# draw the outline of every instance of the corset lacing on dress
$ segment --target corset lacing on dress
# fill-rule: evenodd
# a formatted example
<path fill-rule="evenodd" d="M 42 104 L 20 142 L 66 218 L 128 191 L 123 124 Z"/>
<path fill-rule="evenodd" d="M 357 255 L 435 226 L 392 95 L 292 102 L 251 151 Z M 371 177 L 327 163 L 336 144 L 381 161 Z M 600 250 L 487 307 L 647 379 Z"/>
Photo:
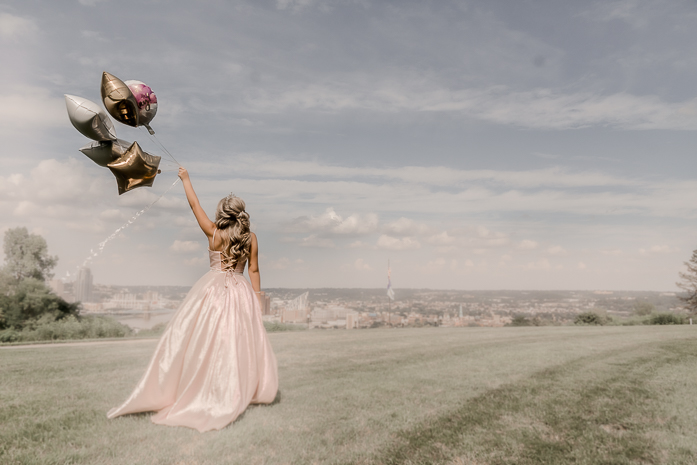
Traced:
<path fill-rule="evenodd" d="M 235 267 L 229 266 L 223 269 L 222 262 L 222 252 L 218 251 L 209 250 L 210 266 L 211 271 L 214 271 L 226 274 L 225 283 L 225 287 L 228 287 L 228 281 L 232 280 L 236 286 L 239 284 L 237 277 L 237 275 L 242 275 L 246 264 L 246 259 L 243 259 L 237 263 Z"/>
<path fill-rule="evenodd" d="M 210 269 L 217 272 L 226 273 L 225 282 L 225 287 L 228 288 L 228 281 L 232 280 L 237 287 L 239 283 L 236 275 L 242 275 L 246 264 L 246 257 L 242 257 L 234 266 L 229 266 L 223 267 L 222 252 L 213 250 L 209 247 L 208 252 L 209 250 Z M 217 227 L 213 235 L 212 239 L 213 245 L 215 242 L 215 235 L 217 232 Z"/>

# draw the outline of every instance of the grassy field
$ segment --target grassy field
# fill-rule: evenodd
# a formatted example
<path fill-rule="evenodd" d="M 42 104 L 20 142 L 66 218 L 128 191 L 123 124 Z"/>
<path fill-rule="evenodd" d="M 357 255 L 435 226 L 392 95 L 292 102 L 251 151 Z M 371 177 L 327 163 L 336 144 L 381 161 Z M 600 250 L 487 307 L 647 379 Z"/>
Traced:
<path fill-rule="evenodd" d="M 253 407 L 225 430 L 201 434 L 193 430 L 152 425 L 148 413 L 106 420 L 105 411 L 123 401 L 142 374 L 156 341 L 109 342 L 101 344 L 0 349 L 0 464 L 233 464 L 401 464 L 697 464 L 697 329 L 693 326 L 639 327 L 440 328 L 343 331 L 303 331 L 270 334 L 280 364 L 281 398 L 275 405 Z"/>

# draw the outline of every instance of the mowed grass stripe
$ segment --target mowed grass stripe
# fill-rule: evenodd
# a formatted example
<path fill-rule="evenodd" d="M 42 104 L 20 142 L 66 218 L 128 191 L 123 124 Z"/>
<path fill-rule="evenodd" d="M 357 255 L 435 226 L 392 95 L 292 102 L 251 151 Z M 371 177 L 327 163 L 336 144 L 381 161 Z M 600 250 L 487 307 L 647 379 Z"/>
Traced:
<path fill-rule="evenodd" d="M 652 433 L 657 430 L 680 429 L 679 419 L 662 416 L 662 405 L 670 396 L 672 389 L 656 379 L 659 371 L 680 371 L 693 380 L 697 357 L 697 340 L 690 338 L 667 343 L 641 344 L 619 350 L 610 350 L 568 362 L 559 366 L 542 370 L 522 381 L 505 385 L 469 399 L 453 411 L 425 421 L 409 429 L 398 432 L 393 442 L 380 454 L 364 463 L 385 464 L 552 464 L 692 464 L 697 463 L 697 448 L 680 447 L 670 448 L 655 441 Z M 681 393 L 672 391 L 673 397 L 680 397 Z"/>

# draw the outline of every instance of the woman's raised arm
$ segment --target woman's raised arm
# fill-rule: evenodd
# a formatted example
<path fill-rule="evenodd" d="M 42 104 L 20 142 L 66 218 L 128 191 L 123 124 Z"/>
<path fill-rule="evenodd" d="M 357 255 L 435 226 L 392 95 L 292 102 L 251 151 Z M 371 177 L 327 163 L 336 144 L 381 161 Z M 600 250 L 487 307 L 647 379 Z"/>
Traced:
<path fill-rule="evenodd" d="M 185 168 L 181 167 L 180 166 L 178 176 L 182 181 L 188 202 L 193 212 L 200 227 L 207 237 L 211 238 L 215 230 L 215 224 L 207 216 L 201 205 L 191 183 L 188 172 Z"/>

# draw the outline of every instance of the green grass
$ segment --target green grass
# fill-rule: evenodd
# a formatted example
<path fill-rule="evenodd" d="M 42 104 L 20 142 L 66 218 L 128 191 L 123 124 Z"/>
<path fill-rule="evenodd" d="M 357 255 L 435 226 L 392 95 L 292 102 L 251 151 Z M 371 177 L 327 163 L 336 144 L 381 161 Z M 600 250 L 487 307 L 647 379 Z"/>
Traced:
<path fill-rule="evenodd" d="M 276 464 L 399 464 L 697 464 L 697 330 L 689 326 L 613 327 L 439 328 L 344 331 L 293 331 L 269 334 L 279 361 L 282 399 L 274 405 L 251 407 L 237 422 L 221 431 L 201 434 L 193 430 L 152 425 L 148 413 L 106 420 L 105 411 L 122 402 L 139 379 L 156 341 L 108 342 L 95 345 L 0 349 L 0 463 L 45 464 L 89 463 L 110 464 Z"/>

